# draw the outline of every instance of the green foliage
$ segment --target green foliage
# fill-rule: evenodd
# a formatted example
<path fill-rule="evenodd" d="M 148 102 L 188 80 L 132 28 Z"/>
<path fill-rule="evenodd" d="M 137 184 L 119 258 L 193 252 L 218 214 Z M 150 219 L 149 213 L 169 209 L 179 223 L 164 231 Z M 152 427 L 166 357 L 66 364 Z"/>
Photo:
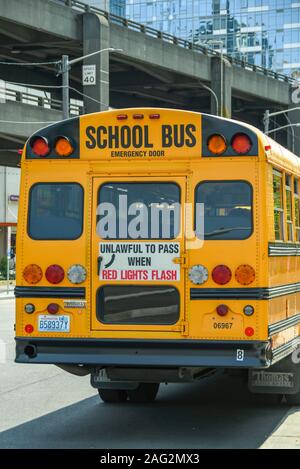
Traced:
<path fill-rule="evenodd" d="M 0 260 L 0 276 L 4 278 L 8 277 L 7 276 L 7 259 L 6 257 L 2 257 Z"/>

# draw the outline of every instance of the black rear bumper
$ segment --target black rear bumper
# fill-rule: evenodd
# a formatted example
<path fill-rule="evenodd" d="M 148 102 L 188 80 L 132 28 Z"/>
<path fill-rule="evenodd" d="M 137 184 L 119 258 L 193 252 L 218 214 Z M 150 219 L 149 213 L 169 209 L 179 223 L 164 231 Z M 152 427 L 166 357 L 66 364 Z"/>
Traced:
<path fill-rule="evenodd" d="M 185 339 L 181 340 L 127 340 L 93 339 L 37 338 L 24 338 L 16 337 L 16 363 L 73 364 L 108 366 L 159 367 L 227 367 L 250 368 L 262 368 L 267 367 L 271 364 L 272 354 L 269 342 L 247 341 L 198 341 Z"/>

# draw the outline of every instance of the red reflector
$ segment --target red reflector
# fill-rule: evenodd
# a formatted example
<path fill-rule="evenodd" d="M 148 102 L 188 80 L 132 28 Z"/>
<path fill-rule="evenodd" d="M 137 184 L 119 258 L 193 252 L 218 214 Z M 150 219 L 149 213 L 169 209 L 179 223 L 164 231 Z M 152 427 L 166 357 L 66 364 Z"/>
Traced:
<path fill-rule="evenodd" d="M 250 150 L 252 146 L 252 143 L 248 135 L 242 133 L 238 133 L 240 134 L 237 134 L 232 138 L 231 145 L 234 151 L 239 154 L 247 154 Z"/>
<path fill-rule="evenodd" d="M 247 327 L 245 330 L 245 335 L 249 337 L 253 336 L 254 334 L 254 329 L 251 327 Z"/>
<path fill-rule="evenodd" d="M 45 273 L 45 276 L 49 283 L 56 284 L 60 283 L 64 278 L 65 274 L 63 269 L 61 266 L 57 265 L 52 265 L 48 267 Z"/>
<path fill-rule="evenodd" d="M 223 265 L 219 265 L 215 267 L 212 272 L 212 277 L 214 281 L 218 284 L 223 285 L 227 283 L 231 280 L 232 275 L 231 271 L 227 266 Z"/>
<path fill-rule="evenodd" d="M 151 119 L 159 119 L 160 118 L 160 114 L 150 114 L 149 117 Z"/>
<path fill-rule="evenodd" d="M 144 117 L 144 115 L 142 114 L 133 114 L 133 119 L 143 119 Z"/>
<path fill-rule="evenodd" d="M 47 306 L 47 310 L 49 314 L 56 314 L 59 310 L 59 305 L 55 303 L 51 303 Z"/>
<path fill-rule="evenodd" d="M 224 316 L 228 313 L 228 309 L 229 310 L 227 305 L 222 304 L 222 305 L 217 306 L 216 310 L 218 315 L 220 316 Z"/>
<path fill-rule="evenodd" d="M 47 156 L 50 152 L 50 148 L 47 139 L 46 139 L 42 137 L 36 137 L 31 143 L 31 147 L 35 155 L 43 157 Z"/>
<path fill-rule="evenodd" d="M 22 155 L 23 151 L 23 149 L 18 149 L 18 154 L 21 155 Z"/>
<path fill-rule="evenodd" d="M 31 324 L 27 324 L 25 327 L 25 332 L 28 333 L 32 333 L 34 329 L 34 328 Z"/>
<path fill-rule="evenodd" d="M 118 115 L 117 116 L 117 120 L 125 120 L 129 117 L 128 116 L 127 114 L 120 114 Z"/>
<path fill-rule="evenodd" d="M 269 146 L 265 146 L 265 151 L 270 151 L 271 149 L 271 145 L 267 145 Z"/>

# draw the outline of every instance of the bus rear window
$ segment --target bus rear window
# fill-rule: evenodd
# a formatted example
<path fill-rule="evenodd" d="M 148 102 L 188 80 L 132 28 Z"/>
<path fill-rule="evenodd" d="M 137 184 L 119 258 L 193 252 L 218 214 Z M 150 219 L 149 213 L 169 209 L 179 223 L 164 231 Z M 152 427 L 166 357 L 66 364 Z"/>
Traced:
<path fill-rule="evenodd" d="M 28 234 L 32 238 L 38 240 L 73 240 L 81 237 L 83 226 L 83 189 L 78 183 L 38 183 L 31 188 L 29 202 Z"/>
<path fill-rule="evenodd" d="M 249 183 L 242 181 L 213 181 L 209 182 L 204 182 L 199 184 L 196 189 L 196 202 L 204 204 L 204 239 L 209 240 L 240 240 L 248 238 L 252 232 L 252 188 Z"/>
<path fill-rule="evenodd" d="M 168 182 L 152 183 L 135 183 L 111 182 L 102 185 L 99 190 L 98 195 L 97 226 L 97 234 L 103 238 L 114 239 L 172 239 L 176 238 L 180 230 L 180 187 L 175 183 Z"/>

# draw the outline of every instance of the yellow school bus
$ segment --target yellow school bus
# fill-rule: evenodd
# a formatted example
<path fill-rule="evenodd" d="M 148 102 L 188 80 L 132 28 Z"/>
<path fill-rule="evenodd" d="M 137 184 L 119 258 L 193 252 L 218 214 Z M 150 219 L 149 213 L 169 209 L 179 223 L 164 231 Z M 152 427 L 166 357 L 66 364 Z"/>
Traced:
<path fill-rule="evenodd" d="M 69 119 L 41 129 L 28 139 L 22 155 L 22 171 L 17 243 L 16 328 L 16 363 L 54 364 L 76 375 L 90 374 L 92 384 L 105 402 L 150 401 L 155 399 L 159 383 L 196 381 L 219 369 L 240 369 L 248 372 L 250 390 L 258 393 L 284 395 L 289 403 L 300 403 L 299 337 L 300 333 L 300 174 L 299 159 L 255 128 L 240 122 L 210 115 L 171 109 L 136 108 L 102 112 Z"/>

